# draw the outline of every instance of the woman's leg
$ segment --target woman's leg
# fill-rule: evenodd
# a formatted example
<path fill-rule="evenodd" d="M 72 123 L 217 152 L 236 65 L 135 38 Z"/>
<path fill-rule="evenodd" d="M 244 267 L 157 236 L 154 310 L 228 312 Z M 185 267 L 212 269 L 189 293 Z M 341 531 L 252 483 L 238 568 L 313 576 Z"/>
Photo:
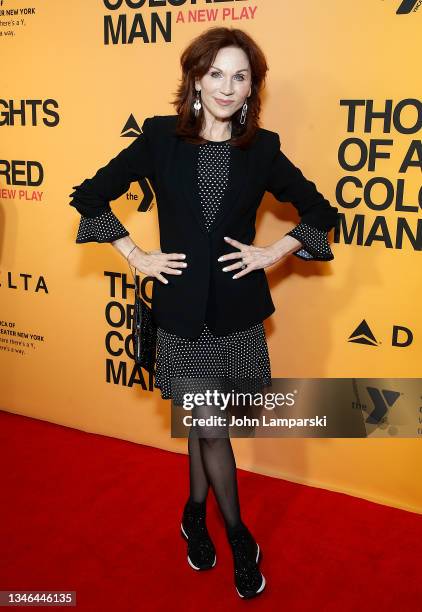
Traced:
<path fill-rule="evenodd" d="M 225 523 L 227 527 L 233 527 L 241 522 L 237 480 L 237 472 L 235 460 L 230 438 L 199 438 L 203 462 L 219 506 L 224 518 Z"/>
<path fill-rule="evenodd" d="M 188 441 L 189 463 L 190 485 L 190 499 L 195 502 L 203 502 L 206 500 L 209 488 L 209 481 L 206 472 L 205 472 L 198 438 L 192 435 L 192 428 L 190 428 Z"/>
<path fill-rule="evenodd" d="M 214 545 L 209 535 L 206 524 L 206 500 L 209 487 L 209 482 L 203 466 L 202 458 L 199 445 L 199 440 L 191 434 L 192 430 L 190 430 L 188 439 L 189 459 L 190 485 L 190 495 L 184 507 L 181 523 L 182 533 L 188 541 L 188 562 L 191 567 L 197 570 L 204 569 L 209 569 L 215 566 L 216 562 L 216 553 Z"/>
<path fill-rule="evenodd" d="M 202 464 L 209 483 L 212 487 L 227 528 L 232 527 L 241 523 L 239 497 L 238 492 L 236 463 L 230 439 L 228 426 L 197 425 L 190 430 L 190 438 L 199 440 L 199 447 L 202 458 Z M 193 416 L 198 418 L 205 419 L 212 416 L 217 417 L 223 416 L 219 407 L 211 405 L 194 407 Z"/>

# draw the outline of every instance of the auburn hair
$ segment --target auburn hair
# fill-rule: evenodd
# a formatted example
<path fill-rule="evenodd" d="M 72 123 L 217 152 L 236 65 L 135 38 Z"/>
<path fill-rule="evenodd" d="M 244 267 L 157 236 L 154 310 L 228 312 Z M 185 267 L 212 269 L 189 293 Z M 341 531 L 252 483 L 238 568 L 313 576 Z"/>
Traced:
<path fill-rule="evenodd" d="M 229 46 L 241 47 L 249 59 L 251 70 L 251 94 L 247 100 L 248 108 L 245 124 L 240 124 L 241 108 L 236 111 L 231 117 L 232 127 L 232 136 L 229 142 L 234 146 L 244 148 L 248 146 L 254 138 L 259 125 L 259 118 L 261 107 L 260 93 L 265 85 L 265 79 L 268 68 L 264 53 L 253 39 L 243 30 L 225 27 L 211 27 L 191 41 L 181 54 L 180 61 L 182 72 L 181 80 L 172 103 L 175 107 L 178 115 L 176 130 L 177 135 L 194 144 L 201 144 L 207 141 L 199 135 L 203 127 L 204 119 L 204 113 L 202 107 L 196 118 L 194 114 L 193 105 L 195 97 L 195 78 L 199 79 L 206 74 L 220 49 Z"/>

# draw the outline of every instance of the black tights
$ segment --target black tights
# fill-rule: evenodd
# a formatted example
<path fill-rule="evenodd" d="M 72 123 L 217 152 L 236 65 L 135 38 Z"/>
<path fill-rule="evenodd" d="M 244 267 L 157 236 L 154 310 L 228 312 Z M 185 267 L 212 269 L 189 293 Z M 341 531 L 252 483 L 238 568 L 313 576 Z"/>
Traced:
<path fill-rule="evenodd" d="M 227 427 L 225 437 L 215 437 L 217 431 L 211 426 L 190 427 L 188 442 L 190 483 L 190 500 L 198 502 L 205 502 L 208 492 L 209 486 L 212 486 L 217 501 L 227 527 L 233 527 L 241 522 L 239 498 L 238 493 L 236 463 Z M 222 414 L 209 405 L 194 409 L 192 416 L 206 417 L 212 414 Z M 221 426 L 218 430 L 221 436 Z"/>

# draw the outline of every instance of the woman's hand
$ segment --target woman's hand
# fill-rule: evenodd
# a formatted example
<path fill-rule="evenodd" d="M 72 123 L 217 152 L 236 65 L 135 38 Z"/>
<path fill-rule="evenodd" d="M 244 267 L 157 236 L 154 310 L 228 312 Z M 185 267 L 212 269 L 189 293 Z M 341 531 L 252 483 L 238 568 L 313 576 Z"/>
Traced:
<path fill-rule="evenodd" d="M 143 251 L 137 246 L 128 257 L 128 262 L 132 265 L 139 271 L 147 275 L 153 276 L 162 282 L 168 285 L 168 281 L 161 273 L 177 275 L 183 274 L 179 267 L 187 268 L 187 263 L 179 260 L 183 259 L 187 256 L 182 253 L 163 253 L 160 249 L 148 252 Z"/>
<path fill-rule="evenodd" d="M 251 245 L 247 245 L 229 237 L 224 237 L 227 242 L 241 251 L 238 251 L 226 254 L 218 258 L 219 262 L 234 259 L 240 260 L 233 264 L 224 267 L 222 271 L 229 271 L 241 268 L 232 278 L 236 279 L 247 274 L 251 271 L 256 269 L 265 268 L 278 262 L 286 256 L 302 247 L 302 243 L 291 236 L 284 236 L 281 240 L 271 245 L 264 247 L 258 247 Z M 244 263 L 247 268 L 241 269 Z"/>

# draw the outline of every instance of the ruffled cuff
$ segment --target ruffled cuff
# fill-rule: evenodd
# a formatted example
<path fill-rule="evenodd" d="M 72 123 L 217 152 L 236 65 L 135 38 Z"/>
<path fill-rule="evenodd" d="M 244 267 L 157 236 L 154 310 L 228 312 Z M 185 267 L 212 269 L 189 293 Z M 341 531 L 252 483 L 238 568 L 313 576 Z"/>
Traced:
<path fill-rule="evenodd" d="M 104 242 L 111 242 L 125 236 L 130 234 L 117 218 L 111 210 L 106 210 L 106 211 L 94 217 L 86 217 L 81 215 L 76 241 L 76 243 L 95 242 L 103 243 Z"/>
<path fill-rule="evenodd" d="M 301 241 L 304 247 L 293 253 L 293 254 L 302 259 L 309 260 L 319 260 L 326 261 L 334 259 L 334 257 L 327 239 L 328 232 L 301 222 L 297 226 L 287 233 L 288 234 Z"/>

